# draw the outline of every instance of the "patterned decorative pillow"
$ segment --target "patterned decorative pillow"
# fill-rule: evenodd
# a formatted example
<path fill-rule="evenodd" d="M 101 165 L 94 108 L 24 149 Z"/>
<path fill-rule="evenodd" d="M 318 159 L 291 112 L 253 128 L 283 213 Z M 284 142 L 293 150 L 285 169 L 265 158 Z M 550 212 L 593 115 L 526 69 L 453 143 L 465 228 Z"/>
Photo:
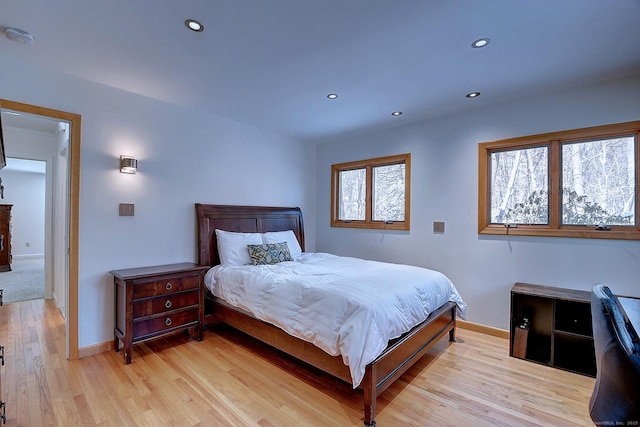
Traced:
<path fill-rule="evenodd" d="M 251 244 L 247 245 L 252 265 L 263 265 L 274 264 L 285 261 L 291 261 L 293 260 L 286 242 L 282 242 L 278 243 L 272 243 L 257 245 Z"/>

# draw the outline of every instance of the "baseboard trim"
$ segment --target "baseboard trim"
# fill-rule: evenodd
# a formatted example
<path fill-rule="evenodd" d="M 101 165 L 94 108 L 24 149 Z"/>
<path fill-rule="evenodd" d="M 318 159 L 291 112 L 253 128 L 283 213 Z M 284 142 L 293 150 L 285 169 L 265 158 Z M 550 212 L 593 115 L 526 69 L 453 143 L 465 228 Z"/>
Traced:
<path fill-rule="evenodd" d="M 78 350 L 78 358 L 90 357 L 104 352 L 111 351 L 114 349 L 114 344 L 112 339 L 108 341 L 89 346 L 80 348 Z"/>
<path fill-rule="evenodd" d="M 509 339 L 509 331 L 503 329 L 492 327 L 463 320 L 457 319 L 456 323 L 459 328 L 473 331 L 501 338 Z"/>

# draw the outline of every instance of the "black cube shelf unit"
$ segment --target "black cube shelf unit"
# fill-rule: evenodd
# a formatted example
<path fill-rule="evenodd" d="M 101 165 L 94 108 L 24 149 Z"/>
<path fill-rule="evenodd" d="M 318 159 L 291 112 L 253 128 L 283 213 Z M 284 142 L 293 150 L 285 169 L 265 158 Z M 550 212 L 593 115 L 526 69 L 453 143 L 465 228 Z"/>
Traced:
<path fill-rule="evenodd" d="M 590 292 L 522 283 L 516 283 L 511 291 L 510 355 L 527 360 L 593 377 L 596 373 L 595 355 L 593 338 L 590 299 Z"/>

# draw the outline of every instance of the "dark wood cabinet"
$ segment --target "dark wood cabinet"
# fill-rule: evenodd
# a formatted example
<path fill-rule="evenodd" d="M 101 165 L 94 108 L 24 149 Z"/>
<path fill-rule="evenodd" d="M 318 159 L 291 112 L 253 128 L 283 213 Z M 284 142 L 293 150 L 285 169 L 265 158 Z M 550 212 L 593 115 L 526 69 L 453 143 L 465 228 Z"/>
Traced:
<path fill-rule="evenodd" d="M 12 260 L 11 249 L 11 213 L 12 205 L 2 204 L 0 207 L 0 272 L 11 271 L 11 264 Z"/>
<path fill-rule="evenodd" d="M 115 296 L 115 312 L 114 345 L 115 352 L 120 350 L 120 340 L 123 344 L 125 364 L 131 363 L 131 348 L 133 344 L 194 327 L 199 341 L 203 340 L 204 328 L 204 288 L 203 277 L 208 267 L 189 263 L 166 265 L 110 271 L 114 278 Z"/>
<path fill-rule="evenodd" d="M 593 338 L 590 299 L 591 292 L 520 283 L 516 283 L 511 291 L 510 355 L 558 368 L 594 377 L 596 373 L 595 355 Z"/>

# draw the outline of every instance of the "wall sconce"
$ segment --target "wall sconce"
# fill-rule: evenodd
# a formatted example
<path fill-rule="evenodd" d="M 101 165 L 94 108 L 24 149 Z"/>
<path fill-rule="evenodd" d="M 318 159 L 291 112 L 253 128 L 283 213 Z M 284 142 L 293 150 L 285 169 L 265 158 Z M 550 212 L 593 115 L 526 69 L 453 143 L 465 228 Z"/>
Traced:
<path fill-rule="evenodd" d="M 123 173 L 131 174 L 135 174 L 137 169 L 137 159 L 131 156 L 120 155 L 120 172 Z"/>

